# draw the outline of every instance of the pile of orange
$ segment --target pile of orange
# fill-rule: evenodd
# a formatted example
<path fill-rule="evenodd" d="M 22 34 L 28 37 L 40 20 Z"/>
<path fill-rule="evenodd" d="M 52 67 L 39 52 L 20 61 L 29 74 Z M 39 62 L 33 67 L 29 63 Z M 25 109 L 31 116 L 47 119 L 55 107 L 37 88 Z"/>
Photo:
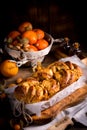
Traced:
<path fill-rule="evenodd" d="M 42 29 L 38 28 L 40 29 L 34 28 L 33 30 L 33 27 L 31 23 L 29 22 L 22 22 L 24 23 L 20 24 L 18 28 L 16 29 L 18 30 L 14 30 L 9 33 L 5 40 L 6 42 L 7 44 L 8 42 L 8 47 L 14 49 L 14 47 L 19 50 L 30 51 L 37 51 L 42 50 L 48 47 L 49 46 L 49 42 L 45 39 L 45 33 Z"/>

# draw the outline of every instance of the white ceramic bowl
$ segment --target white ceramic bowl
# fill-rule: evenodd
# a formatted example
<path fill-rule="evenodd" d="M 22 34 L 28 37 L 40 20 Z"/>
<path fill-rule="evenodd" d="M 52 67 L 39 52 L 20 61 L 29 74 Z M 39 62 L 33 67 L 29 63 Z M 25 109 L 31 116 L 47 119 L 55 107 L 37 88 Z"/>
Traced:
<path fill-rule="evenodd" d="M 24 62 L 30 62 L 31 64 L 31 66 L 33 66 L 37 64 L 37 62 L 42 62 L 43 61 L 45 56 L 49 53 L 53 44 L 54 38 L 53 40 L 52 36 L 46 33 L 45 32 L 45 37 L 48 42 L 49 42 L 49 46 L 48 47 L 44 49 L 39 51 L 27 52 L 18 50 L 14 50 L 8 47 L 6 43 L 5 48 L 5 49 L 8 54 L 14 59 L 16 60 L 16 59 L 20 61 L 27 60 Z"/>
<path fill-rule="evenodd" d="M 14 59 L 17 61 L 19 60 L 18 65 L 19 63 L 19 67 L 23 64 L 28 63 L 26 62 L 30 62 L 31 66 L 33 66 L 37 64 L 37 62 L 42 62 L 47 54 L 49 53 L 51 49 L 54 42 L 61 42 L 62 39 L 58 39 L 54 40 L 52 36 L 50 34 L 46 33 L 45 34 L 45 39 L 49 42 L 49 46 L 48 47 L 44 49 L 39 51 L 27 52 L 18 50 L 14 50 L 8 47 L 6 43 L 5 48 L 5 49 L 8 54 Z"/>

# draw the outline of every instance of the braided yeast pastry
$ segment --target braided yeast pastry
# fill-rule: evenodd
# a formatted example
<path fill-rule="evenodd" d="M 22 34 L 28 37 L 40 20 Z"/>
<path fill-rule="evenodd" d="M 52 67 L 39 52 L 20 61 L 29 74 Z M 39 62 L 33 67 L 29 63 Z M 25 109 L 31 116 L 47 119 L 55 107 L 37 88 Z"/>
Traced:
<path fill-rule="evenodd" d="M 60 90 L 60 86 L 58 82 L 54 79 L 50 78 L 52 79 L 44 79 L 43 81 L 39 81 L 33 78 L 32 79 L 31 81 L 31 76 L 30 79 L 29 77 L 27 81 L 27 79 L 19 84 L 18 86 L 15 90 L 14 94 L 16 98 L 17 99 L 22 102 L 25 102 L 26 104 L 33 103 L 49 99 L 50 97 L 54 95 L 54 94 Z"/>
<path fill-rule="evenodd" d="M 18 83 L 18 88 L 17 86 L 14 92 L 14 96 L 20 101 L 22 101 L 26 103 L 26 104 L 29 103 L 35 103 L 40 101 L 44 101 L 47 100 L 57 93 L 59 91 L 63 89 L 79 79 L 82 75 L 83 73 L 81 68 L 77 65 L 76 64 L 69 61 L 64 62 L 58 61 L 55 62 L 51 64 L 46 67 L 43 67 L 41 64 L 37 65 L 37 66 L 31 77 L 29 77 L 23 81 L 19 84 Z"/>
<path fill-rule="evenodd" d="M 49 103 L 48 99 L 52 99 L 51 96 L 52 98 L 56 94 L 60 91 L 76 81 L 83 75 L 83 72 L 81 68 L 76 64 L 69 61 L 63 62 L 59 61 L 57 61 L 53 63 L 44 68 L 41 64 L 42 63 L 38 63 L 36 67 L 33 68 L 33 72 L 31 76 L 27 78 L 20 83 L 18 85 L 15 89 L 14 94 L 15 98 L 19 101 L 26 105 L 36 105 L 35 103 L 39 104 L 37 105 L 36 109 L 38 109 L 39 111 L 40 104 L 37 103 L 41 102 L 42 103 L 41 101 L 48 101 Z M 30 122 L 31 122 L 31 124 L 40 125 L 45 124 L 49 122 L 53 119 L 55 118 L 55 116 L 67 107 L 78 100 L 81 97 L 85 94 L 87 94 L 87 85 L 84 87 L 82 87 L 78 89 L 58 102 L 54 103 L 46 108 L 40 111 L 40 115 L 39 116 L 35 113 L 32 114 L 28 112 L 29 116 L 26 116 L 27 121 Z M 23 120 L 25 118 L 24 114 L 23 116 Z M 30 110 L 29 106 L 28 106 L 29 110 L 30 112 Z M 30 109 L 32 109 L 34 110 L 34 107 Z M 26 113 L 26 108 L 25 111 Z M 32 122 L 31 121 L 32 119 Z"/>
<path fill-rule="evenodd" d="M 55 79 L 58 81 L 59 81 L 61 89 L 65 88 L 66 87 L 79 79 L 79 78 L 83 73 L 81 68 L 77 65 L 76 64 L 69 61 L 64 62 L 58 61 L 56 62 L 55 62 L 49 65 L 48 68 L 50 68 L 52 70 L 54 78 Z"/>

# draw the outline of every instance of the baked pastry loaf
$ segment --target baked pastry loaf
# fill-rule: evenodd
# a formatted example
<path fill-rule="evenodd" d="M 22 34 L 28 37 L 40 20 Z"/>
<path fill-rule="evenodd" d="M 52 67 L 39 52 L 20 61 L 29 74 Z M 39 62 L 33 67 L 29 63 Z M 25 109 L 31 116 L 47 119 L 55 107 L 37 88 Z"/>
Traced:
<path fill-rule="evenodd" d="M 15 89 L 14 94 L 16 98 L 17 99 L 22 102 L 26 103 L 26 104 L 39 102 L 40 101 L 46 100 L 48 99 L 60 90 L 60 86 L 58 82 L 54 79 L 50 78 L 51 79 L 45 79 L 41 81 L 36 80 L 38 79 L 32 78 L 31 77 L 27 79 L 19 84 L 17 88 Z"/>
<path fill-rule="evenodd" d="M 46 67 L 42 66 L 41 62 L 40 64 L 39 62 L 36 67 L 33 68 L 33 72 L 31 76 L 27 78 L 20 83 L 18 85 L 15 89 L 14 94 L 15 98 L 24 104 L 31 104 L 36 103 L 41 101 L 45 101 L 49 99 L 63 89 L 76 81 L 83 75 L 82 69 L 77 65 L 69 61 L 64 62 L 58 61 L 56 61 Z M 64 98 L 58 102 L 51 105 L 47 108 L 43 109 L 40 113 L 41 113 L 39 116 L 34 113 L 32 114 L 28 113 L 25 116 L 23 112 L 21 116 L 21 120 L 22 119 L 28 122 L 29 122 L 29 126 L 31 124 L 42 125 L 40 124 L 45 124 L 49 122 L 59 113 L 70 105 L 78 100 L 82 96 L 87 94 L 87 85 L 85 86 L 80 88 L 74 92 Z M 25 108 L 25 113 L 27 112 Z M 38 108 L 38 105 L 37 106 Z"/>
<path fill-rule="evenodd" d="M 57 93 L 59 91 L 60 91 L 74 82 L 78 80 L 83 73 L 81 68 L 77 65 L 69 61 L 64 62 L 58 61 L 55 62 L 51 64 L 46 67 L 44 67 L 39 63 L 35 69 L 34 67 L 34 71 L 31 77 L 29 77 L 23 81 L 19 84 L 18 85 L 15 90 L 14 93 L 15 98 L 22 102 L 22 101 L 27 104 L 31 103 L 35 103 L 40 101 L 44 101 L 47 100 Z"/>
<path fill-rule="evenodd" d="M 82 74 L 83 73 L 81 68 L 76 64 L 69 61 L 64 62 L 58 61 L 59 62 L 54 62 L 54 63 L 49 65 L 48 68 L 50 68 L 52 70 L 54 78 L 55 79 L 59 81 L 61 89 L 62 89 L 76 81 L 77 81 Z"/>

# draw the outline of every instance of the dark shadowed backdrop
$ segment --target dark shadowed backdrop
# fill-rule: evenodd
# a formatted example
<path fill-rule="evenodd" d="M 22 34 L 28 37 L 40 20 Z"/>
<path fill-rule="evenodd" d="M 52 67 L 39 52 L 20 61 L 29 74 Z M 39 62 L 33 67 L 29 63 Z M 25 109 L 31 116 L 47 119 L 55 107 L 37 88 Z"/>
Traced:
<path fill-rule="evenodd" d="M 25 21 L 29 21 L 33 24 L 34 28 L 40 28 L 49 33 L 55 38 L 61 37 L 65 37 L 68 36 L 74 43 L 74 41 L 78 41 L 81 45 L 82 47 L 86 49 L 87 45 L 86 31 L 86 16 L 87 18 L 86 12 L 87 12 L 86 2 L 80 1 L 76 2 L 75 0 L 30 0 L 14 0 L 10 1 L 10 0 L 7 1 L 3 0 L 1 4 L 0 2 L 0 43 L 2 43 L 4 38 L 7 34 L 10 31 L 17 28 L 19 24 Z"/>

